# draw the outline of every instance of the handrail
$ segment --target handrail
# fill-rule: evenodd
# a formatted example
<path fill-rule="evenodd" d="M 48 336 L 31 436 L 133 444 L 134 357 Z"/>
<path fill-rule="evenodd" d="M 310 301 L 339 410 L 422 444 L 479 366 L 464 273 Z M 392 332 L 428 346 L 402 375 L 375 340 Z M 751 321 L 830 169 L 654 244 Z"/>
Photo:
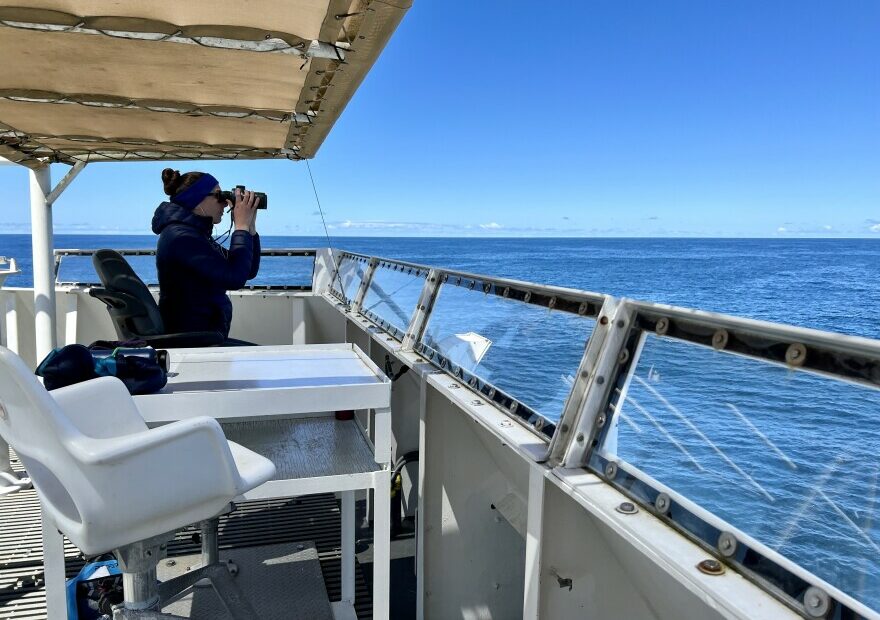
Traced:
<path fill-rule="evenodd" d="M 54 265 L 55 281 L 56 286 L 100 286 L 100 282 L 85 282 L 63 281 L 59 280 L 60 270 L 62 262 L 65 257 L 84 257 L 93 256 L 99 249 L 56 249 L 54 253 L 55 267 Z M 310 248 L 263 248 L 260 253 L 261 257 L 316 257 L 317 250 Z M 312 283 L 306 285 L 261 285 L 249 284 L 238 290 L 268 290 L 291 291 L 312 291 Z M 121 256 L 155 256 L 156 249 L 116 249 Z M 154 289 L 159 286 L 155 283 L 147 283 L 148 288 Z"/>

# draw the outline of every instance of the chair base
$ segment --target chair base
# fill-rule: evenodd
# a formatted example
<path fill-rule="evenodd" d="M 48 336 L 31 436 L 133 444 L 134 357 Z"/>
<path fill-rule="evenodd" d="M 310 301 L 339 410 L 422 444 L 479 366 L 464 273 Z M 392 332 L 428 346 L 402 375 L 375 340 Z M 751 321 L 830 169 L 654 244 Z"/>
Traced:
<path fill-rule="evenodd" d="M 216 518 L 200 523 L 203 566 L 167 581 L 158 584 L 157 577 L 157 565 L 167 554 L 167 544 L 173 537 L 174 533 L 166 534 L 125 546 L 115 551 L 123 577 L 124 603 L 113 608 L 113 620 L 160 619 L 174 619 L 180 617 L 159 612 L 161 608 L 179 598 L 193 587 L 211 585 L 233 620 L 252 620 L 258 616 L 234 580 L 238 570 L 233 562 L 219 562 L 217 528 L 220 519 Z"/>
<path fill-rule="evenodd" d="M 190 588 L 195 586 L 204 579 L 208 579 L 232 620 L 253 620 L 259 617 L 238 586 L 233 575 L 225 563 L 217 563 L 197 569 L 186 574 L 157 585 L 158 597 L 149 608 L 127 608 L 124 603 L 113 608 L 113 620 L 186 620 L 182 617 L 157 611 L 183 594 Z"/>

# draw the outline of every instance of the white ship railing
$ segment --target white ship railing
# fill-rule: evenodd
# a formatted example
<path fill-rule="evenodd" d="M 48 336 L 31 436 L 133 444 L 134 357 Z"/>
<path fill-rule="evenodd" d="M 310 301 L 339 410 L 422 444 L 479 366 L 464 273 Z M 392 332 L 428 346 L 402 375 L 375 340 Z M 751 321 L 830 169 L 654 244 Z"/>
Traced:
<path fill-rule="evenodd" d="M 242 290 L 276 290 L 299 291 L 311 291 L 314 278 L 314 260 L 317 250 L 301 248 L 263 248 L 260 253 L 261 257 L 310 257 L 310 271 L 308 275 L 308 281 L 302 284 L 247 284 Z M 95 280 L 87 281 L 74 281 L 61 279 L 61 270 L 65 258 L 78 257 L 92 257 L 97 250 L 93 249 L 55 249 L 54 254 L 54 274 L 56 286 L 102 286 L 95 275 Z M 156 255 L 156 249 L 117 249 L 116 251 L 123 256 L 130 257 L 152 257 Z M 153 278 L 144 282 L 149 288 L 158 288 L 158 282 Z"/>
<path fill-rule="evenodd" d="M 748 363 L 867 391 L 874 404 L 880 404 L 880 341 L 664 305 L 616 298 L 606 295 L 441 269 L 403 261 L 341 251 L 329 293 L 351 312 L 365 316 L 400 343 L 403 349 L 415 350 L 438 369 L 454 377 L 547 442 L 546 461 L 559 468 L 583 468 L 597 474 L 634 501 L 622 510 L 647 510 L 715 556 L 720 564 L 730 565 L 791 608 L 809 617 L 877 617 L 877 612 L 618 456 L 619 426 L 624 421 L 624 406 L 645 408 L 626 396 L 634 379 L 642 390 L 653 391 L 668 407 L 675 408 L 636 371 L 647 340 L 677 343 L 724 357 L 718 360 L 750 360 Z M 558 423 L 482 377 L 478 367 L 467 369 L 445 356 L 426 333 L 438 299 L 448 286 L 580 318 L 588 324 L 584 329 L 584 354 L 574 376 Z M 878 563 L 880 548 L 869 527 L 866 530 L 829 497 L 825 487 L 842 461 L 829 464 L 830 471 L 812 482 L 815 487 L 783 525 L 790 535 L 816 498 L 828 503 L 838 525 L 864 546 L 865 556 L 850 559 L 853 562 Z M 705 444 L 740 477 L 741 486 L 762 497 L 770 496 L 756 480 L 692 423 L 689 424 Z M 400 297 L 394 307 L 381 300 L 395 295 L 387 284 L 409 278 L 420 290 L 414 303 L 404 303 Z M 868 522 L 880 507 L 877 471 L 870 483 L 870 468 L 878 462 L 858 464 L 866 480 Z M 748 411 L 735 413 L 763 440 L 769 453 L 774 450 L 780 462 L 792 467 L 795 464 L 747 419 Z M 691 368 L 690 373 L 711 373 L 711 366 Z M 659 432 L 669 432 L 655 418 Z M 408 302 L 416 298 L 412 292 L 405 296 Z M 524 340 L 523 349 L 535 344 Z"/>

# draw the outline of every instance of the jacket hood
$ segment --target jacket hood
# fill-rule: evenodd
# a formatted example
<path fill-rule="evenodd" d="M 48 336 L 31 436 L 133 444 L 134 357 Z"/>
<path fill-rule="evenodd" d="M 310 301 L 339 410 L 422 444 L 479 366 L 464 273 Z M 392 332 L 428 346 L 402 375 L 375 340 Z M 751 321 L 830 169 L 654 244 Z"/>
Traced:
<path fill-rule="evenodd" d="M 179 223 L 191 226 L 209 236 L 213 228 L 213 222 L 211 218 L 197 215 L 192 212 L 192 210 L 171 202 L 162 202 L 157 208 L 152 219 L 152 231 L 158 235 L 168 226 L 175 223 Z"/>

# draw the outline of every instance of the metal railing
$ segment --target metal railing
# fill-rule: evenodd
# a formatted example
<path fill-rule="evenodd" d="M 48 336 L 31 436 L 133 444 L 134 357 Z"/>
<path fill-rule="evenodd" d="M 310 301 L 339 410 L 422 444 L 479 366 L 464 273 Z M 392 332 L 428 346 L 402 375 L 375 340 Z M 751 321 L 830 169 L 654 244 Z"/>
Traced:
<path fill-rule="evenodd" d="M 312 273 L 308 284 L 297 285 L 293 284 L 280 284 L 272 285 L 248 284 L 239 290 L 305 291 L 311 291 L 314 274 L 314 258 L 316 254 L 316 249 L 288 248 L 278 248 L 274 249 L 262 249 L 260 253 L 261 257 L 312 257 L 313 261 L 312 268 Z M 75 286 L 80 287 L 101 286 L 100 281 L 65 281 L 60 279 L 61 269 L 63 260 L 68 257 L 91 257 L 99 250 L 91 249 L 55 249 L 54 254 L 54 263 L 55 285 L 60 286 Z M 117 252 L 123 256 L 155 256 L 156 249 L 118 249 Z M 158 288 L 158 282 L 145 282 L 149 288 Z"/>
<path fill-rule="evenodd" d="M 778 396 L 770 386 L 759 386 L 765 368 L 779 368 L 783 378 L 812 377 L 866 391 L 869 399 L 880 393 L 880 341 L 585 292 L 436 268 L 342 251 L 337 269 L 344 270 L 347 262 L 360 263 L 355 297 L 347 296 L 335 277 L 330 293 L 343 304 L 371 319 L 378 327 L 468 387 L 546 440 L 549 465 L 588 469 L 715 556 L 805 617 L 855 618 L 879 616 L 860 601 L 689 498 L 687 493 L 668 487 L 635 463 L 618 455 L 617 442 L 621 425 L 632 435 L 642 430 L 632 416 L 637 414 L 687 462 L 702 472 L 705 468 L 691 455 L 693 441 L 727 470 L 719 477 L 740 481 L 738 493 L 750 495 L 755 506 L 777 501 L 750 463 L 737 464 L 738 454 L 728 454 L 699 427 L 705 420 L 692 421 L 659 390 L 660 371 L 650 367 L 646 378 L 636 372 L 647 340 L 706 353 L 687 372 L 692 377 L 709 375 L 722 364 L 746 364 L 737 380 L 754 376 L 758 386 L 752 391 L 770 405 Z M 471 370 L 463 369 L 434 348 L 425 333 L 439 295 L 448 285 L 555 311 L 596 320 L 559 420 L 551 420 Z M 401 310 L 410 315 L 404 330 L 362 307 L 377 269 L 390 269 L 425 279 L 417 304 Z M 825 471 L 817 479 L 806 478 L 806 488 L 812 488 L 793 510 L 774 508 L 791 518 L 781 523 L 783 546 L 809 511 L 817 510 L 810 503 L 814 497 L 824 502 L 827 513 L 870 553 L 873 548 L 880 559 L 879 543 L 857 521 L 857 516 L 834 501 L 827 486 L 834 471 Z M 798 470 L 795 463 L 733 403 L 720 403 L 758 448 L 777 459 L 785 470 Z M 655 411 L 629 395 L 633 381 L 637 388 L 659 400 Z M 879 496 L 880 463 L 872 486 L 864 491 Z M 674 424 L 691 434 L 692 443 L 685 443 Z M 743 387 L 734 385 L 718 388 L 735 393 Z M 800 397 L 822 396 L 813 388 Z M 833 470 L 844 461 L 840 457 L 826 469 Z M 878 509 L 868 506 L 868 518 Z M 870 420 L 880 426 L 876 412 Z"/>

